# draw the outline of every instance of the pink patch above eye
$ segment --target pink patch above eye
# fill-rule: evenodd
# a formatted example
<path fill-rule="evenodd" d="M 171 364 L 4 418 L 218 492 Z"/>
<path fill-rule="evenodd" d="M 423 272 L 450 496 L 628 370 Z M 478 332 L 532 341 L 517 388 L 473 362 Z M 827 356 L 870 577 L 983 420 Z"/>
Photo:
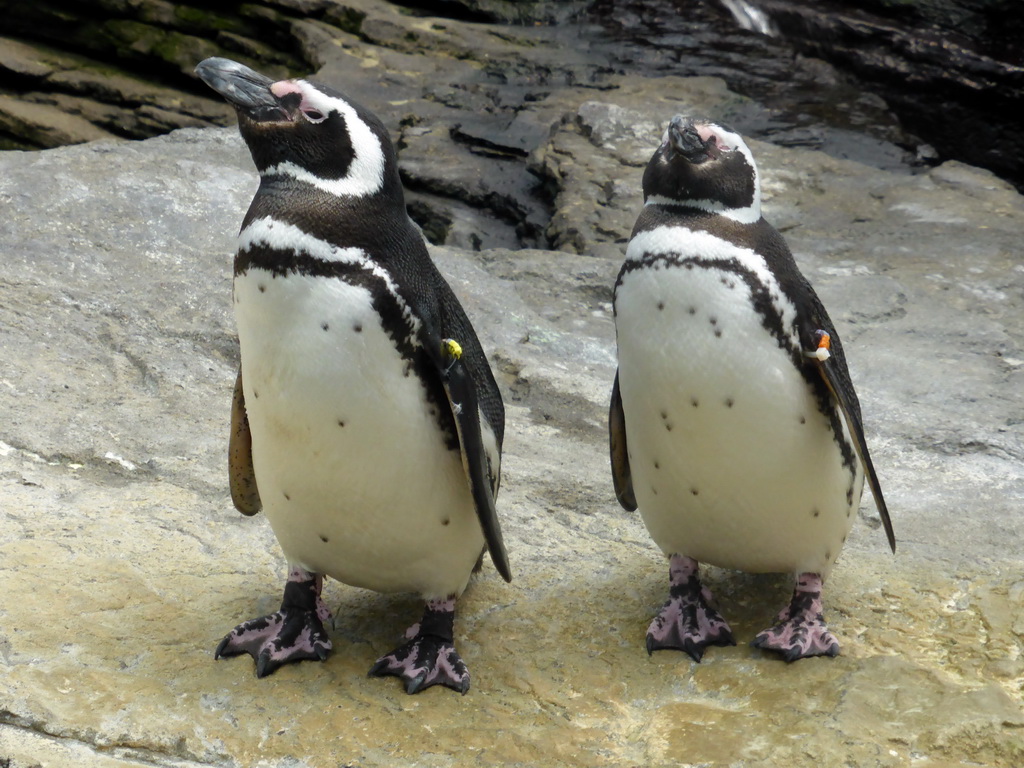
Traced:
<path fill-rule="evenodd" d="M 273 83 L 270 87 L 272 93 L 279 98 L 291 93 L 295 93 L 302 94 L 302 89 L 294 82 L 290 80 L 284 80 Z"/>

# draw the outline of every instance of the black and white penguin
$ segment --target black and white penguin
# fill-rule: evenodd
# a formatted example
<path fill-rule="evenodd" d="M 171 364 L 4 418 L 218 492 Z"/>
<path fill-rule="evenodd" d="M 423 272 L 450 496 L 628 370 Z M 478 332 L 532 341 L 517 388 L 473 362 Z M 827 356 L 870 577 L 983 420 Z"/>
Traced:
<path fill-rule="evenodd" d="M 617 498 L 628 511 L 638 508 L 653 539 L 670 559 L 670 598 L 647 631 L 647 650 L 679 648 L 699 662 L 707 646 L 735 644 L 732 633 L 699 580 L 699 562 L 751 572 L 791 572 L 797 575 L 792 601 L 752 643 L 791 660 L 814 655 L 836 655 L 840 647 L 823 620 L 821 589 L 848 536 L 867 476 L 893 552 L 896 540 L 865 442 L 859 408 L 838 335 L 821 302 L 797 266 L 782 236 L 761 216 L 759 176 L 753 156 L 741 137 L 724 126 L 676 115 L 643 175 L 644 208 L 636 222 L 615 287 L 614 302 L 619 366 L 612 393 L 609 424 L 612 467 Z"/>
<path fill-rule="evenodd" d="M 325 658 L 332 645 L 323 624 L 331 615 L 320 596 L 324 576 L 379 592 L 418 592 L 427 601 L 422 620 L 406 633 L 408 642 L 377 660 L 370 673 L 400 676 L 410 694 L 438 683 L 466 693 L 470 676 L 453 643 L 454 608 L 485 548 L 505 580 L 511 576 L 495 507 L 504 423 L 503 402 L 482 348 L 461 305 L 430 258 L 421 235 L 407 216 L 394 148 L 379 118 L 335 90 L 303 79 L 275 81 L 235 62 L 215 57 L 198 64 L 197 74 L 237 109 L 240 130 L 260 174 L 260 185 L 242 224 L 234 267 L 234 303 L 242 363 L 235 389 L 229 450 L 232 497 L 243 514 L 265 511 L 290 567 L 280 611 L 240 624 L 217 646 L 216 657 L 250 653 L 262 678 L 287 661 Z"/>

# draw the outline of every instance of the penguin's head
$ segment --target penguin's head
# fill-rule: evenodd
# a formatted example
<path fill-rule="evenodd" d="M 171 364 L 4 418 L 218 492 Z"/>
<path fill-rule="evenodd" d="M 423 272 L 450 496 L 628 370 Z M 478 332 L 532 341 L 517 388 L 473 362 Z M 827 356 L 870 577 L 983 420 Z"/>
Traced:
<path fill-rule="evenodd" d="M 199 77 L 228 101 L 237 111 L 240 131 L 262 176 L 291 176 L 339 195 L 363 196 L 375 194 L 386 188 L 400 187 L 394 149 L 386 129 L 377 117 L 336 90 L 302 79 L 275 81 L 239 63 L 214 56 L 203 61 L 195 68 Z"/>
<path fill-rule="evenodd" d="M 760 189 L 758 171 L 751 152 L 740 135 L 720 124 L 678 115 L 672 118 L 664 134 L 662 142 L 650 161 L 643 176 L 644 200 L 650 204 L 674 204 L 722 214 L 741 221 L 750 222 L 760 219 Z"/>

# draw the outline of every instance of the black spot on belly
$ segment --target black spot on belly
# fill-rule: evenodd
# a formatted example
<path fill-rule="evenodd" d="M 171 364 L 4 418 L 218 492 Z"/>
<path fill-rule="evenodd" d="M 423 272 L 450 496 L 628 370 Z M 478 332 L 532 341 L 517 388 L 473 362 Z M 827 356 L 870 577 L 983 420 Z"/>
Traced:
<path fill-rule="evenodd" d="M 283 495 L 285 499 L 290 501 L 291 498 L 288 492 L 283 492 Z"/>
<path fill-rule="evenodd" d="M 715 317 L 710 317 L 709 320 L 710 324 L 713 326 L 717 325 L 717 318 Z"/>
<path fill-rule="evenodd" d="M 730 397 L 729 397 L 724 400 L 724 404 L 725 404 L 727 408 L 732 408 L 734 404 L 734 399 Z"/>
<path fill-rule="evenodd" d="M 832 559 L 832 555 L 831 550 L 826 550 L 825 555 L 825 557 L 826 561 L 830 561 Z"/>
<path fill-rule="evenodd" d="M 263 293 L 267 290 L 265 284 L 259 284 L 258 287 L 259 292 Z"/>
<path fill-rule="evenodd" d="M 812 516 L 817 519 L 820 515 L 820 510 L 816 508 L 812 510 Z"/>
<path fill-rule="evenodd" d="M 329 330 L 329 325 L 327 322 L 323 322 L 321 325 L 322 330 L 327 331 Z"/>
<path fill-rule="evenodd" d="M 363 328 L 362 324 L 360 323 L 355 323 L 353 327 L 354 332 L 358 333 L 362 332 Z"/>
<path fill-rule="evenodd" d="M 799 418 L 799 423 L 802 424 L 806 424 L 806 417 L 803 415 L 802 414 Z"/>
<path fill-rule="evenodd" d="M 442 521 L 442 525 L 444 526 L 446 526 L 450 525 L 450 518 L 446 518 Z"/>
<path fill-rule="evenodd" d="M 673 426 L 671 422 L 665 422 L 665 427 L 667 431 L 672 431 Z"/>
<path fill-rule="evenodd" d="M 691 397 L 691 403 L 692 407 L 696 408 L 699 407 L 699 400 L 695 397 Z"/>
<path fill-rule="evenodd" d="M 660 469 L 660 464 L 656 459 L 653 463 L 654 468 L 656 469 Z"/>
<path fill-rule="evenodd" d="M 660 416 L 662 420 L 666 420 L 668 416 L 667 411 L 663 410 L 660 412 Z"/>
<path fill-rule="evenodd" d="M 693 496 L 695 496 L 695 497 L 699 495 L 699 491 L 696 487 L 691 487 L 690 491 Z"/>
<path fill-rule="evenodd" d="M 657 305 L 657 309 L 660 311 L 664 309 L 665 306 L 664 302 L 659 301 Z"/>
<path fill-rule="evenodd" d="M 259 394 L 258 390 L 254 390 L 253 393 L 254 399 L 258 399 L 259 398 Z"/>
<path fill-rule="evenodd" d="M 722 336 L 722 330 L 718 328 L 715 328 L 714 333 L 715 337 L 717 338 L 721 338 Z"/>
<path fill-rule="evenodd" d="M 337 419 L 337 423 L 339 427 L 344 428 L 345 426 L 345 421 L 341 419 Z"/>
<path fill-rule="evenodd" d="M 651 489 L 653 495 L 658 495 L 658 493 L 655 487 L 652 484 Z"/>
<path fill-rule="evenodd" d="M 320 533 L 319 538 L 323 543 L 327 543 L 329 541 L 328 537 Z"/>
<path fill-rule="evenodd" d="M 695 309 L 697 308 L 692 306 L 688 308 L 688 314 L 693 315 L 695 315 L 697 310 Z"/>

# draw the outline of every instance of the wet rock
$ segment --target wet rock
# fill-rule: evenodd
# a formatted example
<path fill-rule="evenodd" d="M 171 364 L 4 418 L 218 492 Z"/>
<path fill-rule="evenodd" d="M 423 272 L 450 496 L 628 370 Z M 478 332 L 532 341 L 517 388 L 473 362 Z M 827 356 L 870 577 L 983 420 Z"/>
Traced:
<path fill-rule="evenodd" d="M 515 24 L 550 24 L 561 23 L 585 15 L 589 3 L 585 0 L 571 0 L 559 3 L 510 0 L 442 0 L 438 2 L 429 2 L 425 0 L 403 0 L 398 4 L 414 9 L 433 14 L 450 16 L 457 19 L 481 22 L 501 22 Z"/>
<path fill-rule="evenodd" d="M 524 162 L 545 170 L 555 237 L 579 236 L 562 250 L 434 248 L 432 253 L 474 319 L 506 397 L 508 420 L 499 507 L 516 579 L 508 586 L 487 565 L 466 594 L 456 632 L 474 684 L 465 698 L 434 689 L 414 698 L 365 672 L 419 613 L 414 596 L 380 596 L 329 582 L 325 597 L 337 616 L 332 657 L 257 680 L 247 659 L 212 661 L 212 649 L 231 625 L 277 607 L 285 565 L 265 519 L 234 513 L 225 483 L 228 406 L 237 359 L 229 300 L 233 235 L 256 185 L 247 154 L 233 129 L 184 130 L 144 142 L 100 142 L 36 153 L 0 152 L 0 249 L 6 254 L 0 294 L 0 702 L 0 756 L 20 768 L 38 763 L 113 766 L 479 765 L 815 765 L 944 766 L 966 762 L 1007 768 L 1021 764 L 1024 586 L 1021 577 L 1024 430 L 1019 417 L 1024 351 L 1024 275 L 1018 257 L 1024 210 L 1020 194 L 990 174 L 955 162 L 912 177 L 812 152 L 752 141 L 764 177 L 766 214 L 782 229 L 843 334 L 874 455 L 896 526 L 899 554 L 890 557 L 868 500 L 828 587 L 825 606 L 844 655 L 786 665 L 746 645 L 788 598 L 789 579 L 708 569 L 706 578 L 741 645 L 711 650 L 699 666 L 677 653 L 645 654 L 643 631 L 665 596 L 667 568 L 638 518 L 615 505 L 609 475 L 604 418 L 615 359 L 610 294 L 636 208 L 644 145 L 680 104 L 717 111 L 746 104 L 712 79 L 673 82 L 671 99 L 634 101 L 635 80 L 601 91 L 567 86 L 534 105 L 565 116 Z"/>
<path fill-rule="evenodd" d="M 185 126 L 199 126 L 228 120 L 233 113 L 222 101 L 184 93 L 173 88 L 163 87 L 123 70 L 101 66 L 87 58 L 42 46 L 30 46 L 9 38 L 0 38 L 0 70 L 10 81 L 26 83 L 20 94 L 0 96 L 0 136 L 16 137 L 7 140 L 16 146 L 53 147 L 115 136 L 139 138 Z"/>
<path fill-rule="evenodd" d="M 604 94 L 578 88 L 553 92 L 545 103 L 558 106 L 565 118 L 555 127 L 551 140 L 536 151 L 532 159 L 536 174 L 548 180 L 549 187 L 557 190 L 547 235 L 553 248 L 617 258 L 623 251 L 642 202 L 641 173 L 662 138 L 668 117 L 680 113 L 713 115 L 722 122 L 741 125 L 759 109 L 751 101 L 729 91 L 722 80 L 715 78 L 646 78 L 635 76 L 612 77 Z"/>
<path fill-rule="evenodd" d="M 59 107 L 0 95 L 0 133 L 16 134 L 24 137 L 37 146 L 59 146 L 78 143 L 105 138 L 113 138 L 113 135 L 100 128 L 91 121 Z"/>
<path fill-rule="evenodd" d="M 819 148 L 834 155 L 891 169 L 953 157 L 984 165 L 1020 182 L 1021 137 L 1015 116 L 1021 99 L 1018 23 L 1006 1 L 964 2 L 872 3 L 870 11 L 794 1 L 768 0 L 745 6 L 771 18 L 770 26 L 786 37 L 768 37 L 740 29 L 721 2 L 690 3 L 683 14 L 672 0 L 524 3 L 487 0 L 388 3 L 383 0 L 264 0 L 217 8 L 153 0 L 44 0 L 14 4 L 5 15 L 0 60 L 9 57 L 6 46 L 46 47 L 85 58 L 85 69 L 144 79 L 157 91 L 170 89 L 181 97 L 204 93 L 191 71 L 197 61 L 210 54 L 236 58 L 276 77 L 297 76 L 328 67 L 353 40 L 364 58 L 382 60 L 390 55 L 465 63 L 502 91 L 496 102 L 516 113 L 512 100 L 537 95 L 536 87 L 599 86 L 607 75 L 627 73 L 721 77 L 736 92 L 755 97 L 764 108 L 740 127 L 749 134 L 786 145 Z M 230 122 L 229 113 L 201 114 L 166 103 L 147 105 L 166 112 L 134 120 L 137 101 L 115 94 L 90 96 L 100 107 L 80 106 L 74 113 L 119 136 L 138 138 L 180 126 Z M 15 99 L 52 104 L 69 90 L 61 81 L 40 78 L 33 65 L 3 86 Z M 36 148 L 46 130 L 20 135 L 17 121 L 7 121 L 6 146 Z M 391 70 L 405 88 L 437 85 L 413 76 L 422 66 Z M 103 119 L 114 109 L 119 119 Z M 964 135 L 984 138 L 965 142 Z"/>
<path fill-rule="evenodd" d="M 7 146 L 29 148 L 48 147 L 94 139 L 106 132 L 128 138 L 141 138 L 185 126 L 227 123 L 233 114 L 224 104 L 201 93 L 192 71 L 199 60 L 212 55 L 228 56 L 258 66 L 270 74 L 283 77 L 307 66 L 291 52 L 304 37 L 290 28 L 297 19 L 270 6 L 246 6 L 231 14 L 155 0 L 128 3 L 90 0 L 72 4 L 45 1 L 19 5 L 5 14 L 4 37 L 0 37 L 0 71 L 6 75 L 1 91 L 18 102 L 56 106 L 75 116 L 63 120 L 57 110 L 33 109 L 38 127 L 19 128 L 20 123 L 10 116 L 0 126 L 0 135 Z M 82 123 L 91 123 L 102 131 L 90 131 Z"/>
<path fill-rule="evenodd" d="M 475 211 L 477 219 L 482 213 L 503 223 L 512 230 L 513 238 L 500 235 L 496 242 L 485 227 L 476 226 L 475 231 L 479 233 L 475 248 L 522 244 L 545 244 L 544 233 L 548 216 L 539 198 L 540 180 L 531 174 L 524 163 L 478 143 L 468 143 L 456 131 L 425 126 L 409 126 L 402 132 L 401 171 L 404 184 L 413 191 L 430 193 L 434 198 L 450 199 L 465 204 L 456 209 L 450 209 L 449 222 L 462 218 L 454 211 Z M 438 243 L 455 244 L 446 238 Z M 424 204 L 431 207 L 426 198 L 420 197 Z"/>
<path fill-rule="evenodd" d="M 1023 28 L 1015 10 L 1005 3 L 931 2 L 896 3 L 876 2 L 870 12 L 861 4 L 841 4 L 824 9 L 820 4 L 788 0 L 762 0 L 756 5 L 767 14 L 779 31 L 802 52 L 826 59 L 870 84 L 886 99 L 909 130 L 924 136 L 943 155 L 986 167 L 1024 185 L 1024 133 L 1018 121 L 1005 118 L 1024 111 L 1024 60 L 1020 44 Z"/>

